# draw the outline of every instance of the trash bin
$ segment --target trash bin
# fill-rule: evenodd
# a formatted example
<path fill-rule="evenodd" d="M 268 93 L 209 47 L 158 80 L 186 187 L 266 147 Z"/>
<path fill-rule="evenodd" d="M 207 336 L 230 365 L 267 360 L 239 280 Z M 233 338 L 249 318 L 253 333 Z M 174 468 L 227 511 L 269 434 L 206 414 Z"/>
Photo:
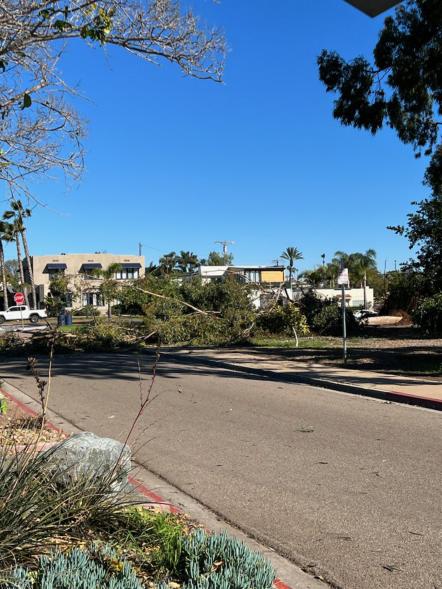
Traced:
<path fill-rule="evenodd" d="M 65 315 L 64 313 L 60 313 L 58 316 L 58 326 L 64 326 L 66 324 L 65 321 Z"/>
<path fill-rule="evenodd" d="M 68 326 L 72 325 L 73 321 L 72 318 L 72 314 L 70 312 L 66 312 L 64 316 L 65 318 L 65 325 Z"/>

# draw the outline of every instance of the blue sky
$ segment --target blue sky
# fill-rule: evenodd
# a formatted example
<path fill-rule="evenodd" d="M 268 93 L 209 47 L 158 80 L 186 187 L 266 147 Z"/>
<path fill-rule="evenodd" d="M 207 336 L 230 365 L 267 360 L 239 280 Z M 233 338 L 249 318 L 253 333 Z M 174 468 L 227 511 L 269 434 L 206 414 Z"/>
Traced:
<path fill-rule="evenodd" d="M 191 250 L 203 256 L 216 247 L 213 241 L 227 238 L 236 242 L 232 249 L 237 263 L 269 264 L 288 246 L 297 246 L 304 254 L 301 270 L 320 263 L 323 251 L 329 260 L 336 250 L 359 251 L 374 248 L 378 253 L 379 265 L 390 267 L 409 256 L 407 242 L 386 229 L 386 225 L 404 222 L 412 200 L 426 196 L 422 183 L 425 161 L 415 160 L 412 151 L 386 129 L 374 138 L 368 133 L 343 127 L 332 118 L 332 100 L 318 80 L 316 58 L 322 48 L 336 49 L 347 57 L 370 53 L 382 24 L 382 17 L 372 20 L 340 0 L 221 0 L 193 0 L 192 5 L 207 23 L 223 27 L 229 44 L 224 85 L 186 78 L 172 65 L 153 66 L 121 51 L 92 49 L 78 42 L 71 46 L 61 66 L 66 77 L 89 98 L 77 106 L 89 122 L 86 143 L 86 168 L 82 181 L 72 188 L 49 179 L 34 186 L 34 192 L 48 207 L 35 209 L 28 233 L 33 254 L 92 251 L 135 253 L 140 240 L 148 263 L 167 251 Z"/>

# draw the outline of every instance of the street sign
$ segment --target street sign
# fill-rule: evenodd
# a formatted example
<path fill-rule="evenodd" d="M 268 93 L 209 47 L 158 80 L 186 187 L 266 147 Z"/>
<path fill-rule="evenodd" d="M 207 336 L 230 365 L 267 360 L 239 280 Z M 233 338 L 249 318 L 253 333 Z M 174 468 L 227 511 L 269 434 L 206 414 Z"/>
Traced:
<path fill-rule="evenodd" d="M 25 297 L 23 293 L 19 292 L 18 292 L 14 294 L 14 300 L 17 305 L 23 305 L 25 301 Z"/>
<path fill-rule="evenodd" d="M 348 285 L 349 283 L 349 275 L 348 268 L 343 268 L 341 271 L 341 272 L 338 277 L 337 284 L 340 285 Z"/>

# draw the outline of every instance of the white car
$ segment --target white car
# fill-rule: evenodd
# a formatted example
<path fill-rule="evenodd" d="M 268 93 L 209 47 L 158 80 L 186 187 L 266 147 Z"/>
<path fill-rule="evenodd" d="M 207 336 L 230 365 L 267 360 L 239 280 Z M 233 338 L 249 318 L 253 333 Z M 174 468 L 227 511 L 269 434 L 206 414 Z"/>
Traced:
<path fill-rule="evenodd" d="M 46 318 L 47 314 L 45 310 L 37 309 L 31 309 L 26 305 L 22 305 L 16 306 L 9 307 L 7 311 L 0 311 L 0 324 L 6 321 L 15 321 L 28 320 L 32 323 L 37 323 L 42 318 Z"/>

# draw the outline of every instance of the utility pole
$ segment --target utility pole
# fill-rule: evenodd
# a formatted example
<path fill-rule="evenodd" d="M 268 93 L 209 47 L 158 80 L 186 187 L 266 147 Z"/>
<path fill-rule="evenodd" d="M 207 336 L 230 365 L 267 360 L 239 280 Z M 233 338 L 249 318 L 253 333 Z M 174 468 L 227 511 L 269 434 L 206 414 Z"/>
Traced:
<path fill-rule="evenodd" d="M 235 241 L 229 240 L 218 240 L 213 243 L 215 243 L 220 244 L 222 247 L 223 255 L 225 258 L 228 254 L 228 245 L 232 245 L 235 244 Z"/>

